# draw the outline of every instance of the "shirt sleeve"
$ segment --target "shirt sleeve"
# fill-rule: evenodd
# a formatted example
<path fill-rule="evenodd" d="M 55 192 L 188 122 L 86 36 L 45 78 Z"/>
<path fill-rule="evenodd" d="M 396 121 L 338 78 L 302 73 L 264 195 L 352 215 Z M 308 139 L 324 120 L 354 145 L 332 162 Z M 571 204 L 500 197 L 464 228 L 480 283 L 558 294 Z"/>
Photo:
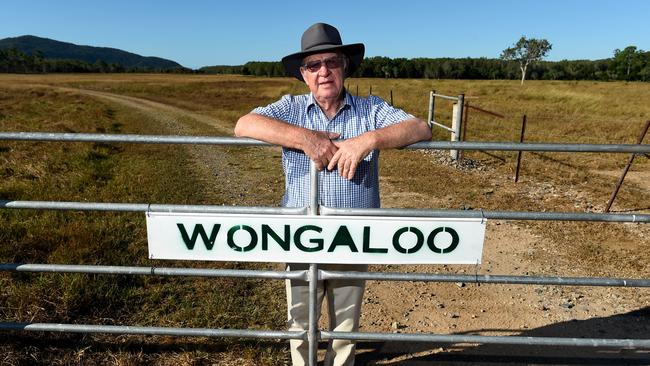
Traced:
<path fill-rule="evenodd" d="M 281 99 L 275 102 L 263 107 L 258 107 L 252 110 L 251 113 L 259 114 L 264 116 L 282 120 L 287 121 L 293 104 L 291 95 L 284 95 Z"/>
<path fill-rule="evenodd" d="M 383 128 L 403 121 L 409 119 L 414 118 L 414 116 L 398 108 L 391 106 L 381 98 L 376 96 L 371 95 L 368 99 L 371 105 L 371 111 L 376 129 Z"/>

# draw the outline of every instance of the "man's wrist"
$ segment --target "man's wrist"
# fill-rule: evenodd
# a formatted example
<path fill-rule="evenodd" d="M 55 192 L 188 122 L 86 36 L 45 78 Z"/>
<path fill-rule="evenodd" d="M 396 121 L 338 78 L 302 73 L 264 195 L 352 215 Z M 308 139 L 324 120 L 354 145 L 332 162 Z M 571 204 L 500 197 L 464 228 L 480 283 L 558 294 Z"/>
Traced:
<path fill-rule="evenodd" d="M 368 151 L 374 150 L 378 148 L 380 140 L 379 141 L 380 135 L 377 131 L 369 131 L 359 136 L 363 139 L 362 142 L 364 148 Z"/>

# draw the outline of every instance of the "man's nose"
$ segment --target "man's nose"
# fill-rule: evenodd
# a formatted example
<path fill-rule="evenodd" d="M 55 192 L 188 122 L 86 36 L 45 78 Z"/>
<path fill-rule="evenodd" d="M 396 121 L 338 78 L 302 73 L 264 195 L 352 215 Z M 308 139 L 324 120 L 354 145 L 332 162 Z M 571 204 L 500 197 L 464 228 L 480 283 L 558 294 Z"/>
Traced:
<path fill-rule="evenodd" d="M 325 76 L 327 75 L 332 71 L 327 67 L 325 62 L 322 62 L 318 71 L 318 74 L 321 76 Z"/>

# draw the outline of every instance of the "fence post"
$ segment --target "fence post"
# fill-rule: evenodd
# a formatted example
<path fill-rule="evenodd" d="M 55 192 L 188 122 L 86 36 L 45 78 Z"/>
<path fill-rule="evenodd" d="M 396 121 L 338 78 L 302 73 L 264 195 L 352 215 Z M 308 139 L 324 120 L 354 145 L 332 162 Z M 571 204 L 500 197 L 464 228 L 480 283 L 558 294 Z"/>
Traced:
<path fill-rule="evenodd" d="M 464 94 L 460 94 L 458 97 L 458 101 L 453 107 L 452 114 L 453 112 L 452 121 L 452 128 L 451 141 L 456 142 L 460 140 L 462 120 L 463 116 L 464 102 Z M 458 150 L 450 150 L 450 155 L 453 160 L 458 160 Z"/>
<path fill-rule="evenodd" d="M 467 131 L 468 120 L 469 110 L 470 105 L 468 101 L 464 107 L 463 121 L 462 124 L 462 132 L 460 136 L 460 141 L 463 142 L 467 140 L 467 135 L 466 137 Z M 464 150 L 459 151 L 459 160 L 462 160 L 464 155 Z"/>
<path fill-rule="evenodd" d="M 633 153 L 629 156 L 628 162 L 621 175 L 618 181 L 607 205 L 604 212 L 608 213 L 626 176 L 631 166 L 636 155 L 637 154 Z M 650 119 L 646 123 L 637 139 L 637 144 L 641 144 L 647 132 L 650 127 Z"/>
<path fill-rule="evenodd" d="M 518 182 L 519 174 L 520 170 L 520 166 L 522 154 L 523 153 L 520 149 L 520 151 L 518 151 L 517 161 L 515 175 L 515 183 Z M 522 124 L 520 136 L 520 143 L 523 143 L 524 139 L 526 124 L 526 115 L 523 115 L 522 122 Z"/>
<path fill-rule="evenodd" d="M 434 118 L 434 114 L 435 98 L 434 93 L 435 95 L 435 90 L 431 90 L 433 91 L 430 91 L 429 104 L 428 116 L 427 125 L 428 123 L 431 128 L 432 126 L 432 122 Z"/>
<path fill-rule="evenodd" d="M 390 104 L 391 106 L 395 105 L 393 103 L 393 92 L 391 88 L 390 93 Z"/>

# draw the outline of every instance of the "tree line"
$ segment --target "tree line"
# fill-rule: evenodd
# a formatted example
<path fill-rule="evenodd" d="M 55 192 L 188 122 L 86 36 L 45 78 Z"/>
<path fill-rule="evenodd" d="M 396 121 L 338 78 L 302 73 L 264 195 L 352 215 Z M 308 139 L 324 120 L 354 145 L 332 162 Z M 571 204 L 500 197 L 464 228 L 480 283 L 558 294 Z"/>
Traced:
<path fill-rule="evenodd" d="M 380 57 L 370 57 L 365 59 L 352 76 L 357 77 L 384 78 L 466 79 L 521 79 L 522 75 L 521 64 L 516 60 L 480 58 L 416 58 L 412 59 Z M 629 46 L 623 50 L 615 49 L 613 58 L 598 60 L 582 60 L 538 61 L 527 66 L 527 79 L 540 80 L 557 80 L 650 81 L 650 52 L 643 51 L 634 46 Z M 287 76 L 280 62 L 250 62 L 237 66 L 213 66 L 201 68 L 199 71 L 206 73 L 225 74 L 236 74 L 271 77 Z"/>
<path fill-rule="evenodd" d="M 190 73 L 194 70 L 184 68 L 168 69 L 161 69 L 146 67 L 132 67 L 128 68 L 118 63 L 108 63 L 102 60 L 91 63 L 82 60 L 66 59 L 52 59 L 44 58 L 41 52 L 36 51 L 32 54 L 25 53 L 15 48 L 0 50 L 0 73 L 25 73 L 29 74 L 38 73 L 113 73 L 136 72 L 154 72 L 177 73 Z"/>
<path fill-rule="evenodd" d="M 416 58 L 412 59 L 380 57 L 370 57 L 365 59 L 353 76 L 358 77 L 383 78 L 469 79 L 521 79 L 520 65 L 517 61 L 483 58 Z M 236 66 L 212 66 L 194 70 L 184 68 L 178 69 L 127 68 L 115 63 L 108 64 L 100 60 L 94 63 L 72 60 L 45 59 L 38 52 L 27 54 L 15 49 L 0 50 L 0 72 L 9 73 L 45 73 L 68 72 L 74 73 L 141 72 L 206 73 L 223 74 L 235 74 L 271 77 L 286 76 L 281 62 L 261 62 L 255 61 Z M 586 60 L 540 61 L 528 66 L 527 79 L 538 80 L 557 80 L 650 81 L 650 52 L 643 51 L 634 46 L 629 46 L 622 50 L 616 49 L 612 58 L 600 60 Z"/>

